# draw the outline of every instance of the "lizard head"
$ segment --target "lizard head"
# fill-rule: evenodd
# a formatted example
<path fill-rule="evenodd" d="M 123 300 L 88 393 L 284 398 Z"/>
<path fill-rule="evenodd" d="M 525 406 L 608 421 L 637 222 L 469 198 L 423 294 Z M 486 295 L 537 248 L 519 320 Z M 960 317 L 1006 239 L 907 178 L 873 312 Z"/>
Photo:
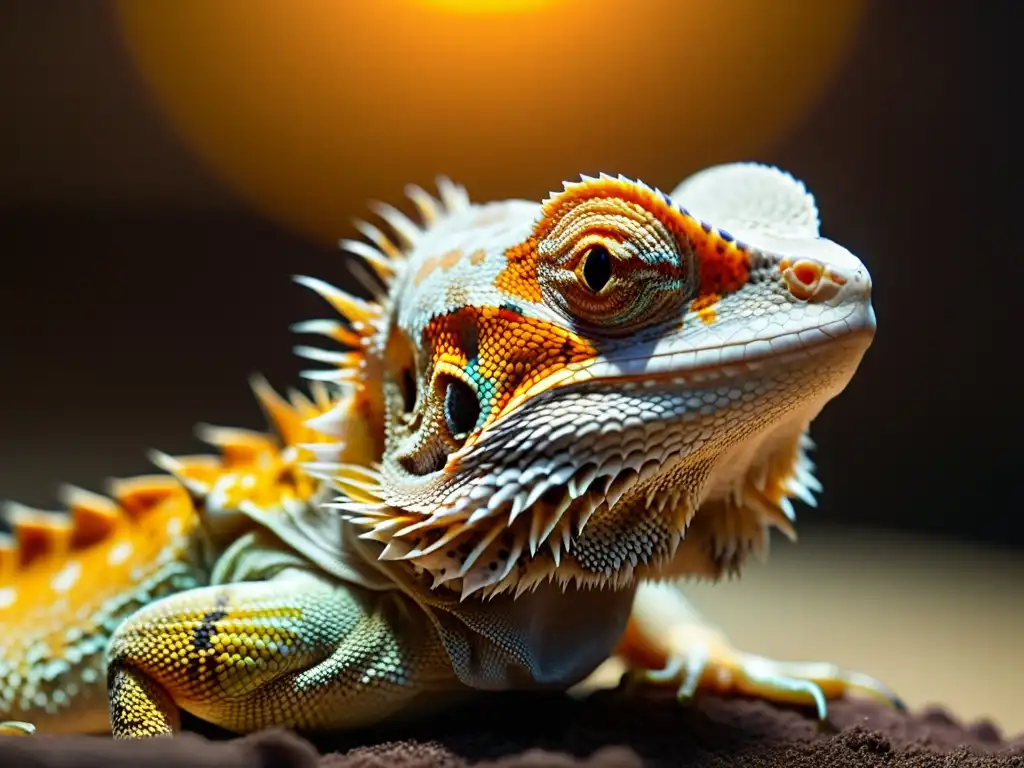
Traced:
<path fill-rule="evenodd" d="M 456 199 L 418 237 L 389 210 L 395 230 L 409 232 L 408 262 L 396 271 L 371 346 L 379 375 L 384 447 L 373 467 L 347 465 L 331 475 L 344 497 L 340 505 L 369 538 L 385 543 L 381 558 L 403 560 L 465 594 L 529 588 L 547 579 L 617 588 L 641 578 L 683 572 L 713 576 L 737 569 L 749 552 L 762 550 L 771 525 L 792 534 L 790 495 L 812 500 L 817 485 L 805 454 L 807 424 L 848 383 L 875 331 L 868 272 L 850 252 L 818 235 L 817 208 L 801 184 L 774 168 L 745 164 L 714 168 L 685 181 L 671 196 L 621 177 L 583 178 L 536 206 L 519 200 L 477 207 Z"/>

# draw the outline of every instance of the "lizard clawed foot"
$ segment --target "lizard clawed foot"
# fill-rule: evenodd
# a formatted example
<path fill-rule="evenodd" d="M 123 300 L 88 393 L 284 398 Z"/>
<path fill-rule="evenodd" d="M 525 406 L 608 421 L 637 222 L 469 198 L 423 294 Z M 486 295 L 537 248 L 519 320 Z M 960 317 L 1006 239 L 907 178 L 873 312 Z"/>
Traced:
<path fill-rule="evenodd" d="M 35 726 L 31 723 L 20 721 L 0 721 L 0 736 L 25 736 L 34 734 L 36 730 Z"/>
<path fill-rule="evenodd" d="M 717 632 L 711 629 L 693 632 L 691 627 L 690 636 L 670 653 L 664 666 L 659 669 L 634 668 L 627 672 L 627 684 L 650 683 L 661 685 L 678 685 L 677 699 L 688 702 L 698 691 L 705 690 L 723 694 L 741 694 L 784 704 L 813 705 L 820 720 L 826 720 L 828 701 L 852 692 L 863 693 L 880 700 L 901 711 L 906 709 L 900 699 L 884 684 L 865 674 L 846 670 L 827 662 L 785 662 L 739 651 Z"/>

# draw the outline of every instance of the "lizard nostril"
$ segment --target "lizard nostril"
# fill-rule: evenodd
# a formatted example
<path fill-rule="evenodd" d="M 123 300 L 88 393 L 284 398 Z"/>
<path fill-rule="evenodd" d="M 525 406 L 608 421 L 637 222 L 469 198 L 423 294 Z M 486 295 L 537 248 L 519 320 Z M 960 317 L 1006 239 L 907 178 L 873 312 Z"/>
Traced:
<path fill-rule="evenodd" d="M 786 284 L 791 294 L 796 298 L 802 301 L 815 301 L 827 298 L 829 281 L 824 278 L 824 268 L 819 262 L 803 259 L 793 263 L 785 260 L 781 266 Z"/>
<path fill-rule="evenodd" d="M 821 273 L 821 269 L 819 265 L 809 262 L 801 262 L 793 267 L 793 273 L 795 278 L 804 285 L 811 286 L 820 278 Z"/>

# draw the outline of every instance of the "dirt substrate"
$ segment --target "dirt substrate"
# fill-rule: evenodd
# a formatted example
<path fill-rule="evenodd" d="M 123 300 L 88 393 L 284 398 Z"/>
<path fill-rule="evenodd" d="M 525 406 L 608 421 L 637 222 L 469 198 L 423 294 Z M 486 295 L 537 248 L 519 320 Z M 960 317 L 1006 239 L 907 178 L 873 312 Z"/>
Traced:
<path fill-rule="evenodd" d="M 97 737 L 36 737 L 0 739 L 0 766 L 125 768 L 179 766 L 222 768 L 266 766 L 320 766 L 327 768 L 406 766 L 589 766 L 680 766 L 761 768 L 827 766 L 943 767 L 1006 766 L 1024 768 L 1024 736 L 1008 740 L 990 723 L 961 724 L 940 708 L 903 715 L 869 702 L 842 701 L 831 704 L 829 726 L 823 728 L 803 710 L 773 707 L 765 702 L 707 697 L 684 709 L 658 691 L 633 697 L 619 692 L 603 692 L 582 703 L 560 696 L 498 696 L 417 724 L 308 742 L 284 731 L 269 731 L 233 740 L 189 722 L 200 730 L 169 741 L 119 742 Z"/>

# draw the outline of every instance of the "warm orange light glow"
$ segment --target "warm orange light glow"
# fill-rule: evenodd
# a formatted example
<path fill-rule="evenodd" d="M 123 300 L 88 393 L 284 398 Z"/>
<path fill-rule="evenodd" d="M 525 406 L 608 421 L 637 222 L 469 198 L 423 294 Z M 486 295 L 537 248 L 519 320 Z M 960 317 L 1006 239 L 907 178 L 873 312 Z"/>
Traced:
<path fill-rule="evenodd" d="M 368 2 L 249 0 L 118 0 L 116 5 L 125 43 L 154 99 L 182 138 L 218 175 L 261 210 L 299 230 L 331 242 L 352 233 L 347 221 L 363 211 L 366 197 L 397 201 L 406 182 L 429 184 L 439 171 L 466 183 L 473 198 L 539 197 L 582 173 L 624 173 L 668 189 L 702 165 L 736 159 L 756 159 L 805 115 L 827 86 L 850 47 L 865 0 L 696 2 L 681 0 L 547 0 L 508 0 L 505 7 L 537 5 L 536 13 L 452 13 L 482 0 L 375 0 Z"/>
<path fill-rule="evenodd" d="M 417 0 L 419 1 L 448 11 L 466 13 L 501 13 L 531 11 L 537 10 L 551 4 L 555 0 Z"/>

